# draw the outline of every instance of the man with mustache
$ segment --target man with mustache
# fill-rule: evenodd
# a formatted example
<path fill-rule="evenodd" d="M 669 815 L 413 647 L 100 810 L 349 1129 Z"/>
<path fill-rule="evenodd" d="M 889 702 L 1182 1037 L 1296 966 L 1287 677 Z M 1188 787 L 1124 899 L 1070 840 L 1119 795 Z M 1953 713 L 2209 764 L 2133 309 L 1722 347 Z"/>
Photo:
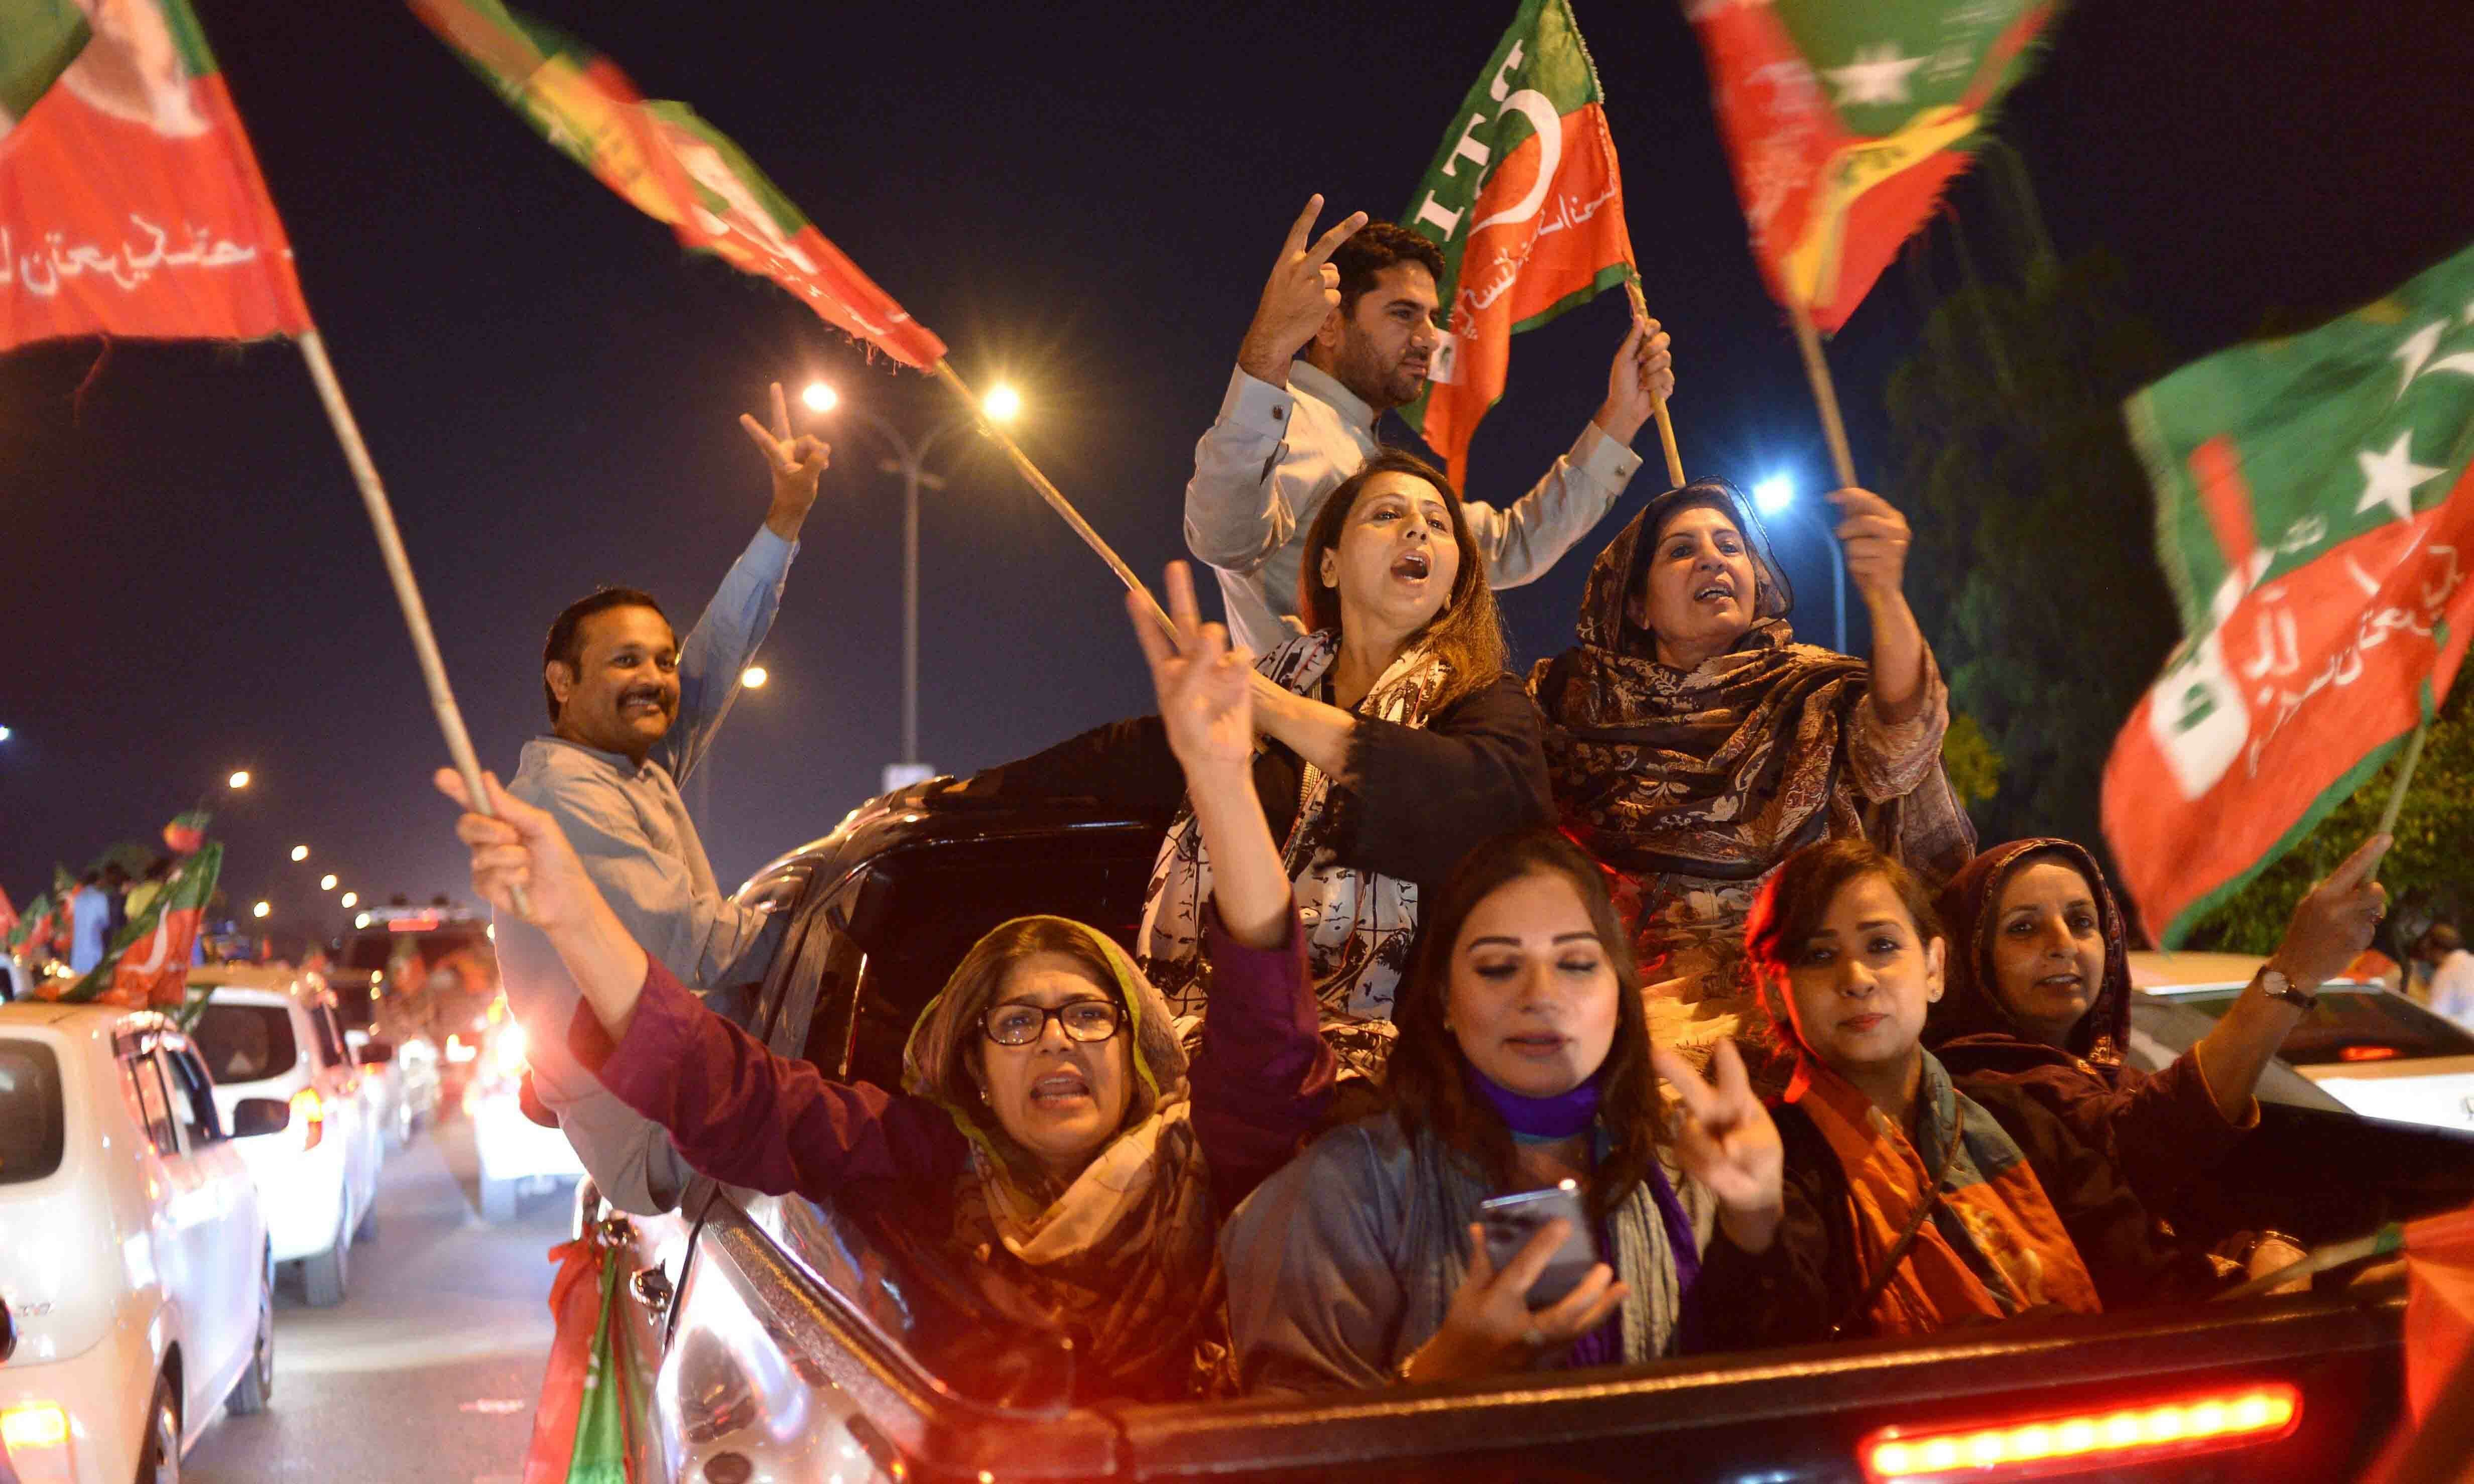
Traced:
<path fill-rule="evenodd" d="M 1300 551 L 1322 501 L 1383 448 L 1374 431 L 1382 414 L 1415 401 L 1444 353 L 1437 285 L 1444 264 L 1439 249 L 1414 231 L 1353 213 L 1308 245 L 1323 199 L 1317 194 L 1293 225 L 1249 326 L 1217 420 L 1200 441 L 1184 510 L 1189 549 L 1218 572 L 1228 625 L 1237 640 L 1261 654 L 1295 633 Z M 1629 443 L 1674 383 L 1667 337 L 1651 319 L 1632 329 L 1614 356 L 1606 401 L 1570 449 L 1524 497 L 1506 508 L 1467 499 L 1463 512 L 1495 589 L 1537 580 L 1607 512 L 1640 465 Z"/>
<path fill-rule="evenodd" d="M 747 416 L 740 420 L 771 467 L 772 496 L 766 519 L 681 645 L 656 600 L 641 591 L 609 586 L 570 605 L 554 621 L 544 650 L 543 682 L 553 731 L 527 742 L 507 791 L 555 816 L 600 891 L 638 941 L 685 984 L 699 990 L 729 989 L 760 978 L 777 946 L 784 919 L 734 905 L 720 889 L 677 787 L 706 754 L 775 615 L 800 528 L 815 499 L 830 448 L 813 435 L 793 436 L 782 387 L 773 385 L 773 429 Z M 622 1210 L 652 1215 L 672 1207 L 691 1174 L 661 1129 L 619 1103 L 570 1057 L 565 1038 L 580 994 L 543 934 L 514 917 L 498 917 L 494 932 L 508 1004 L 527 1029 L 532 1084 L 540 1102 L 556 1119 L 602 1195 Z"/>

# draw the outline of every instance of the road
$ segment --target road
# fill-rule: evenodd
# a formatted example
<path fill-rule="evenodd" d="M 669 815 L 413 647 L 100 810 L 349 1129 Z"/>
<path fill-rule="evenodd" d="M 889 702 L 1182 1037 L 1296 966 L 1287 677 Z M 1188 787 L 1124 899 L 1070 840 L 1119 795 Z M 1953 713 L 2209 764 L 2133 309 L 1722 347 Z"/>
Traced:
<path fill-rule="evenodd" d="M 565 1193 L 528 1197 L 519 1221 L 493 1229 L 477 1219 L 471 1124 L 459 1119 L 422 1131 L 408 1149 L 391 1156 L 382 1172 L 376 1236 L 352 1249 L 349 1297 L 334 1309 L 308 1309 L 290 1277 L 279 1287 L 276 1319 L 277 1380 L 271 1408 L 260 1416 L 218 1419 L 186 1459 L 182 1476 L 194 1484 L 279 1484 L 282 1481 L 365 1481 L 374 1484 L 517 1484 L 551 1335 L 546 1298 L 554 1270 L 544 1253 L 567 1235 L 570 1205 Z"/>

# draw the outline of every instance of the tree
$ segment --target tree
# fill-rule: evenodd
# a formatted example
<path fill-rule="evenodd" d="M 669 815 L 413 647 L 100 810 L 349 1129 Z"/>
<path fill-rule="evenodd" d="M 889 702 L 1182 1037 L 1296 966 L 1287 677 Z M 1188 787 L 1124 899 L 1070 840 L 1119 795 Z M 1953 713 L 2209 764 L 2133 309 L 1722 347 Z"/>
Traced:
<path fill-rule="evenodd" d="M 2124 307 L 2119 264 L 2100 250 L 2066 262 L 2039 253 L 2011 285 L 1975 278 L 1942 299 L 1928 316 L 1921 347 L 1893 372 L 1887 392 L 1897 463 L 1889 496 L 1908 513 L 1916 535 L 1909 566 L 1911 597 L 1952 690 L 1953 708 L 1972 717 L 2000 769 L 1991 797 L 1971 807 L 1984 839 L 2058 834 L 2098 847 L 2100 774 L 2118 730 L 2178 636 L 2176 613 L 2152 553 L 2152 497 L 2121 418 L 2121 401 L 2171 365 L 2161 337 Z"/>

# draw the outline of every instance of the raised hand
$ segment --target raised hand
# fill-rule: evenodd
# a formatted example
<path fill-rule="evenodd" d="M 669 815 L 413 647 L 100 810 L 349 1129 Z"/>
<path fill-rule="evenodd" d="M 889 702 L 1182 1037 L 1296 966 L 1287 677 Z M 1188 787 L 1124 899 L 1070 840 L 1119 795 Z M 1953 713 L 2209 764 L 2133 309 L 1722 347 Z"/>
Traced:
<path fill-rule="evenodd" d="M 741 414 L 740 424 L 765 457 L 772 475 L 772 499 L 765 524 L 785 540 L 794 539 L 817 497 L 820 477 L 830 461 L 830 445 L 813 435 L 794 435 L 790 425 L 788 401 L 780 382 L 769 386 L 774 424 L 770 431 L 752 415 Z"/>
<path fill-rule="evenodd" d="M 1627 444 L 1653 414 L 1655 400 L 1671 397 L 1675 384 L 1669 337 L 1656 319 L 1636 320 L 1610 367 L 1607 398 L 1594 419 L 1604 434 Z"/>
<path fill-rule="evenodd" d="M 1167 609 L 1176 632 L 1173 648 L 1139 594 L 1128 593 L 1127 606 L 1153 677 L 1159 709 L 1173 751 L 1189 775 L 1249 775 L 1254 744 L 1252 656 L 1244 646 L 1231 646 L 1225 626 L 1201 621 L 1190 567 L 1178 561 L 1166 568 Z"/>
<path fill-rule="evenodd" d="M 1897 508 L 1879 496 L 1861 488 L 1848 487 L 1828 494 L 1842 518 L 1836 531 L 1849 579 L 1868 604 L 1895 598 L 1903 602 L 1904 565 L 1911 537 L 1909 523 Z"/>
<path fill-rule="evenodd" d="M 2390 836 L 2375 834 L 2297 903 L 2282 941 L 2269 961 L 2305 991 L 2339 977 L 2368 945 L 2387 908 L 2385 888 L 2373 878 L 2380 862 L 2393 842 Z"/>
<path fill-rule="evenodd" d="M 474 812 L 463 779 L 454 769 L 439 768 L 433 778 L 438 791 L 466 810 L 457 822 L 456 833 L 471 852 L 470 875 L 475 891 L 498 911 L 516 914 L 515 891 L 522 890 L 528 910 L 521 918 L 548 931 L 584 919 L 598 893 L 553 816 L 505 792 L 493 773 L 482 774 L 495 817 Z"/>
<path fill-rule="evenodd" d="M 1443 1380 L 1519 1368 L 1547 1350 L 1577 1339 L 1613 1316 L 1629 1293 L 1607 1263 L 1598 1263 L 1571 1292 L 1547 1308 L 1532 1311 L 1525 1297 L 1569 1233 L 1569 1222 L 1557 1219 L 1540 1228 L 1499 1273 L 1492 1267 L 1482 1226 L 1469 1226 L 1470 1263 L 1437 1332 L 1411 1359 L 1407 1378 L 1416 1381 Z"/>
<path fill-rule="evenodd" d="M 1721 1041 L 1711 1058 L 1712 1081 L 1704 1081 L 1682 1055 L 1665 1044 L 1652 1046 L 1654 1070 L 1679 1094 L 1685 1116 L 1675 1146 L 1677 1156 L 1685 1171 L 1710 1188 L 1722 1206 L 1720 1221 L 1738 1247 L 1756 1254 L 1768 1249 L 1783 1212 L 1783 1145 L 1773 1121 L 1752 1088 L 1742 1061 L 1732 1041 Z"/>
<path fill-rule="evenodd" d="M 1364 211 L 1352 213 L 1309 244 L 1308 237 L 1323 205 L 1322 195 L 1315 194 L 1294 223 L 1276 259 L 1240 350 L 1239 364 L 1249 375 L 1273 385 L 1286 385 L 1288 364 L 1341 304 L 1338 269 L 1328 261 L 1336 249 L 1368 223 Z"/>

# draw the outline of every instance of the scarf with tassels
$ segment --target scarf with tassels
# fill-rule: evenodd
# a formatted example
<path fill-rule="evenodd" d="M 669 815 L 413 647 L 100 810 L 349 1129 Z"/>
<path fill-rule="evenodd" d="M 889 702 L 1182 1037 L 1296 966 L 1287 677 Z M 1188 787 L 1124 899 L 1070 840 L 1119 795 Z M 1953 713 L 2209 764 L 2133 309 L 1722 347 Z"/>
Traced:
<path fill-rule="evenodd" d="M 1863 1317 L 1880 1336 L 1927 1333 L 1974 1319 L 2000 1319 L 2047 1304 L 2088 1314 L 2102 1310 L 2092 1277 L 2025 1155 L 1986 1109 L 1958 1092 L 1941 1063 L 1926 1053 L 1914 1141 L 1853 1084 L 1807 1054 L 1802 1057 L 1784 1099 L 1800 1107 L 1822 1134 L 1846 1174 L 1853 1204 L 1859 1264 L 1868 1283 L 1878 1278 L 1923 1205 L 1938 1191 L 1941 1198 Z"/>

